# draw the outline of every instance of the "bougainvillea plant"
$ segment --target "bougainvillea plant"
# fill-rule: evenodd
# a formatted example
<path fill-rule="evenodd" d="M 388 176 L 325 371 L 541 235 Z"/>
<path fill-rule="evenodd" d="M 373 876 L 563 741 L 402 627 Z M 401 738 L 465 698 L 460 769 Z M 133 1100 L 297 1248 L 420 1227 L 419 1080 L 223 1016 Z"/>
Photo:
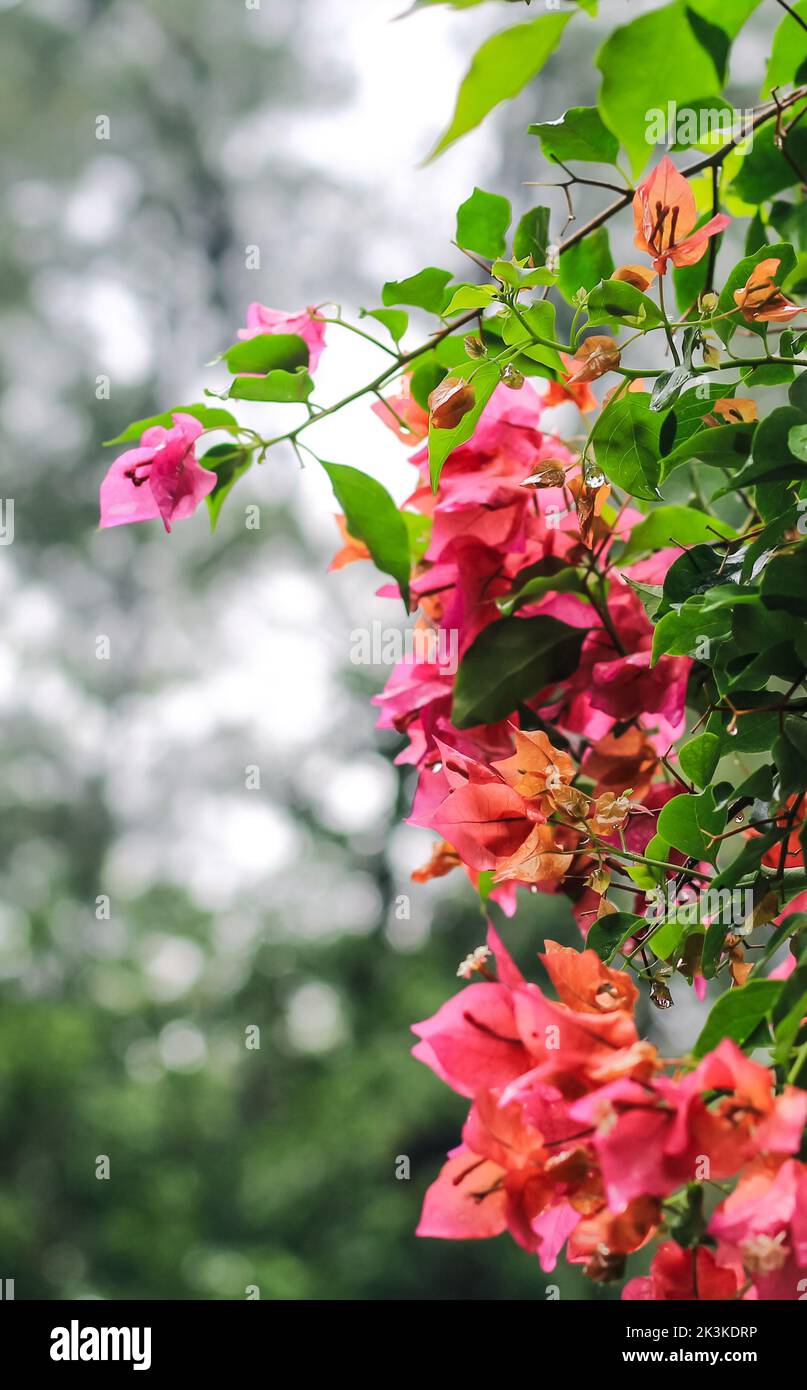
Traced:
<path fill-rule="evenodd" d="M 561 176 L 511 230 L 511 203 L 477 187 L 456 214 L 457 272 L 431 267 L 388 282 L 359 325 L 323 305 L 288 314 L 254 302 L 224 359 L 232 379 L 221 393 L 131 426 L 100 490 L 102 526 L 160 519 L 167 530 L 205 503 L 213 520 L 249 469 L 290 444 L 301 462 L 326 469 L 339 507 L 342 543 L 332 566 L 371 559 L 423 641 L 395 667 L 377 699 L 381 726 L 405 737 L 399 760 L 418 771 L 410 821 L 434 832 L 434 852 L 415 880 L 464 872 L 487 911 L 506 914 L 515 943 L 522 894 L 531 891 L 567 897 L 580 927 L 579 950 L 547 940 L 542 959 L 552 992 L 524 979 L 491 921 L 485 946 L 471 938 L 458 992 L 416 1030 L 415 1056 L 471 1104 L 460 1142 L 426 1194 L 419 1234 L 454 1239 L 509 1234 L 549 1272 L 562 1251 L 596 1281 L 623 1280 L 627 1255 L 654 1242 L 649 1274 L 623 1283 L 625 1299 L 801 1299 L 807 1289 L 807 876 L 807 322 L 800 301 L 807 284 L 807 2 L 781 6 L 759 106 L 736 112 L 723 95 L 732 44 L 759 0 L 676 0 L 615 29 L 599 50 L 600 97 L 528 132 Z M 454 116 L 433 157 L 525 86 L 560 44 L 567 26 L 587 25 L 595 2 L 523 16 L 483 44 L 459 92 Z M 363 399 L 408 449 L 418 480 L 403 508 L 359 466 L 320 460 L 314 449 L 318 421 Z M 689 988 L 712 1004 L 686 1055 L 668 1059 L 638 1033 L 633 1011 L 641 991 L 660 1009 Z M 341 328 L 376 343 L 381 369 L 335 404 L 317 401 L 313 376 L 324 347 L 336 353 Z M 290 428 L 271 438 L 239 423 L 231 402 L 288 403 Z M 602 190 L 603 208 L 581 226 L 573 203 L 580 186 Z M 411 313 L 432 322 L 410 342 Z M 615 265 L 610 236 L 633 248 Z"/>

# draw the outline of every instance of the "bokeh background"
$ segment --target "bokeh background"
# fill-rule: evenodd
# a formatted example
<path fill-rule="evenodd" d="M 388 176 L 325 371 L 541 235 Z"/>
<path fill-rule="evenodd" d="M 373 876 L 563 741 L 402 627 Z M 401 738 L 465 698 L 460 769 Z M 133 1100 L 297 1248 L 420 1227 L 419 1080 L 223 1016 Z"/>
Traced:
<path fill-rule="evenodd" d="M 446 120 L 471 52 L 513 13 L 492 2 L 462 13 L 435 7 L 395 23 L 399 0 L 81 0 L 0 0 L 0 110 L 6 134 L 0 214 L 0 416 L 6 440 L 3 493 L 15 499 L 15 542 L 0 548 L 0 703 L 3 718 L 0 853 L 0 1276 L 15 1278 L 17 1298 L 241 1299 L 250 1285 L 265 1299 L 535 1299 L 556 1283 L 564 1297 L 612 1297 L 562 1268 L 550 1277 L 509 1241 L 455 1244 L 413 1238 L 422 1193 L 456 1138 L 466 1105 L 408 1056 L 410 1023 L 431 1013 L 454 987 L 457 961 L 482 940 L 484 924 L 469 884 L 458 875 L 421 888 L 408 881 L 432 837 L 403 825 L 412 784 L 393 764 L 398 742 L 376 732 L 370 699 L 387 673 L 349 664 L 351 630 L 397 617 L 364 565 L 328 577 L 336 509 L 324 478 L 280 451 L 239 485 L 211 537 L 204 509 L 166 538 L 159 525 L 97 531 L 97 487 L 110 458 L 101 444 L 138 417 L 193 399 L 218 377 L 204 365 L 232 341 L 251 299 L 288 310 L 336 299 L 350 312 L 379 305 L 379 284 L 433 264 L 461 268 L 450 245 L 456 207 L 477 185 L 511 195 L 518 211 L 542 199 L 522 181 L 549 177 L 523 127 L 593 97 L 592 56 L 607 29 L 648 5 L 605 0 L 599 21 L 577 20 L 542 79 L 431 167 L 417 167 Z M 402 499 L 413 476 L 401 448 L 363 404 L 316 429 L 321 454 L 375 472 Z M 333 399 L 377 370 L 373 349 L 333 327 L 318 378 L 318 399 Z M 530 898 L 507 937 L 526 966 L 545 935 L 574 939 L 564 907 Z M 778 8 L 771 4 L 735 50 L 736 103 L 752 105 Z M 671 1046 L 692 1027 L 682 1008 L 650 1023 Z M 244 506 L 260 505 L 260 530 L 244 527 Z M 246 789 L 246 768 L 260 768 L 260 788 Z M 109 117 L 109 140 L 96 139 L 98 116 Z M 395 1178 L 402 1155 L 410 1158 L 410 1180 Z M 260 269 L 247 269 L 248 247 L 259 247 Z M 109 1179 L 95 1177 L 99 1155 L 109 1158 Z"/>

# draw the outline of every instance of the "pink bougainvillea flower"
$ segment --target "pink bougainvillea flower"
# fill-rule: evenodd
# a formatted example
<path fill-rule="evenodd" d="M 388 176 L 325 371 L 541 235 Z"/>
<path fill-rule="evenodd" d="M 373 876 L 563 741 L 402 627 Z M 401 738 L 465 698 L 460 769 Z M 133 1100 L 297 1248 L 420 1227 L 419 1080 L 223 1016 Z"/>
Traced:
<path fill-rule="evenodd" d="M 128 451 L 115 460 L 102 483 L 100 491 L 100 527 L 104 528 L 161 517 L 166 530 L 170 532 L 173 521 L 187 518 L 213 489 L 217 480 L 215 472 L 205 469 L 196 459 L 194 445 L 203 427 L 195 417 L 182 413 L 172 415 L 173 426 L 169 429 L 154 425 L 143 433 L 139 447 Z"/>
<path fill-rule="evenodd" d="M 743 287 L 734 292 L 734 300 L 747 322 L 786 322 L 803 312 L 803 308 L 790 301 L 776 285 L 774 279 L 781 263 L 777 257 L 759 261 Z"/>
<path fill-rule="evenodd" d="M 371 407 L 374 414 L 405 444 L 422 441 L 427 435 L 429 426 L 429 414 L 411 395 L 408 378 L 405 378 L 401 393 L 377 400 Z"/>
<path fill-rule="evenodd" d="M 688 182 L 677 170 L 669 157 L 665 156 L 660 163 L 637 188 L 633 200 L 635 231 L 635 246 L 653 257 L 653 266 L 661 275 L 666 273 L 668 262 L 678 267 L 691 265 L 699 261 L 706 252 L 708 239 L 724 230 L 730 224 L 730 217 L 718 213 L 696 232 L 697 210 L 694 196 Z"/>
<path fill-rule="evenodd" d="M 716 1208 L 709 1225 L 709 1233 L 718 1239 L 718 1259 L 741 1261 L 753 1283 L 758 1297 L 765 1300 L 798 1300 L 807 1289 L 807 1165 L 796 1160 L 761 1156 L 744 1171 L 734 1191 Z"/>
<path fill-rule="evenodd" d="M 325 343 L 325 325 L 316 315 L 316 310 L 312 307 L 296 313 L 288 313 L 267 307 L 258 302 L 253 302 L 248 306 L 246 326 L 238 331 L 239 339 L 249 339 L 264 334 L 286 334 L 299 336 L 307 344 L 309 351 L 309 371 L 313 372 L 317 368 Z"/>
<path fill-rule="evenodd" d="M 699 1246 L 695 1252 L 683 1248 L 673 1241 L 667 1241 L 660 1245 L 653 1259 L 649 1276 L 631 1279 L 622 1290 L 622 1299 L 628 1301 L 717 1301 L 735 1298 L 742 1284 L 742 1278 L 736 1267 L 719 1266 L 712 1251 L 704 1246 Z"/>
<path fill-rule="evenodd" d="M 596 1127 L 592 1142 L 599 1158 L 609 1205 L 613 1211 L 622 1211 L 629 1201 L 643 1195 L 664 1196 L 698 1177 L 698 1165 L 708 1158 L 710 1176 L 715 1179 L 731 1177 L 762 1148 L 780 1153 L 793 1152 L 799 1145 L 807 1111 L 807 1093 L 774 1097 L 772 1072 L 747 1058 L 731 1039 L 724 1039 L 692 1072 L 680 1078 L 655 1077 L 652 1082 L 639 1085 L 632 1079 L 618 1080 L 582 1098 L 571 1107 L 573 1117 Z M 703 1098 L 717 1091 L 727 1093 L 711 1105 Z"/>

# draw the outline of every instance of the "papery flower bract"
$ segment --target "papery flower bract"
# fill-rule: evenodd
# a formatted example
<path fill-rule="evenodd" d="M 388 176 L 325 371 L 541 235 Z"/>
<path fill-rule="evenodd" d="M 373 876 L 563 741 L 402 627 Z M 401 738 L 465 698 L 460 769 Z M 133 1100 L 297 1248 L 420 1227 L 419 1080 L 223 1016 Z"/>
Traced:
<path fill-rule="evenodd" d="M 624 1286 L 621 1299 L 628 1301 L 652 1300 L 659 1301 L 716 1301 L 734 1299 L 742 1285 L 742 1279 L 736 1268 L 718 1265 L 713 1252 L 703 1245 L 694 1250 L 684 1249 L 673 1241 L 667 1241 L 658 1247 L 653 1259 L 649 1276 L 633 1278 Z"/>
<path fill-rule="evenodd" d="M 434 428 L 447 430 L 455 428 L 475 404 L 475 392 L 473 386 L 465 380 L 448 376 L 431 392 L 428 398 L 431 423 Z"/>
<path fill-rule="evenodd" d="M 216 485 L 217 475 L 200 464 L 196 458 L 194 445 L 203 428 L 195 417 L 179 412 L 172 415 L 173 427 L 152 426 L 143 433 L 139 447 L 127 451 L 116 459 L 106 474 L 100 489 L 100 527 L 106 528 L 160 517 L 169 533 L 173 522 L 190 516 Z"/>
<path fill-rule="evenodd" d="M 573 369 L 567 379 L 567 385 L 570 387 L 595 380 L 618 366 L 621 360 L 620 350 L 613 338 L 603 335 L 591 335 L 578 347 L 570 363 Z"/>
<path fill-rule="evenodd" d="M 612 271 L 611 278 L 629 284 L 643 292 L 647 291 L 657 274 L 656 270 L 637 264 L 627 264 Z"/>
<path fill-rule="evenodd" d="M 247 307 L 246 326 L 238 331 L 239 339 L 246 340 L 264 334 L 284 334 L 300 336 L 307 345 L 309 352 L 308 371 L 316 371 L 325 343 L 325 325 L 316 315 L 316 310 L 312 307 L 296 313 L 288 313 L 267 307 L 256 301 Z"/>
<path fill-rule="evenodd" d="M 803 308 L 790 301 L 776 285 L 774 279 L 781 261 L 775 257 L 760 261 L 754 268 L 744 286 L 734 292 L 734 300 L 747 322 L 785 322 L 804 312 Z"/>
<path fill-rule="evenodd" d="M 716 214 L 700 229 L 694 230 L 697 220 L 697 210 L 694 196 L 688 182 L 666 155 L 660 163 L 637 188 L 633 200 L 636 247 L 652 256 L 654 269 L 665 275 L 668 262 L 678 267 L 691 265 L 699 261 L 706 252 L 708 239 L 724 230 L 730 224 L 730 218 L 724 214 Z"/>
<path fill-rule="evenodd" d="M 807 1286 L 807 1166 L 794 1159 L 783 1160 L 768 1156 L 758 1158 L 742 1175 L 735 1189 L 715 1210 L 709 1224 L 709 1233 L 718 1240 L 718 1258 L 739 1259 L 753 1281 L 758 1297 L 765 1300 L 795 1300 L 802 1295 Z"/>
<path fill-rule="evenodd" d="M 328 568 L 329 572 L 338 571 L 350 563 L 371 558 L 369 549 L 364 542 L 355 538 L 348 530 L 345 516 L 337 513 L 334 517 L 344 544 L 334 555 Z"/>
<path fill-rule="evenodd" d="M 574 762 L 567 753 L 554 747 L 544 731 L 528 731 L 514 730 L 516 752 L 511 757 L 494 763 L 492 767 L 522 796 L 528 800 L 538 799 L 559 785 L 571 782 L 575 774 Z"/>
<path fill-rule="evenodd" d="M 568 401 L 572 401 L 582 413 L 588 413 L 597 408 L 599 402 L 585 379 L 572 382 L 571 378 L 576 370 L 575 360 L 570 354 L 561 352 L 560 356 L 566 370 L 562 382 L 550 380 L 543 398 L 544 404 L 551 407 L 563 404 Z"/>

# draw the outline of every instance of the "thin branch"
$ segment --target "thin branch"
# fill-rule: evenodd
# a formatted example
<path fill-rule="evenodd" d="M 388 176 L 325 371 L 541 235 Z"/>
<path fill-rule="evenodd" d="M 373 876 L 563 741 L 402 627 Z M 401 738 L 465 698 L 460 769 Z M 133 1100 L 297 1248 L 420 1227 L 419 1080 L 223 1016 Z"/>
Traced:
<path fill-rule="evenodd" d="M 787 2 L 787 0 L 776 0 L 780 6 L 790 17 L 794 19 L 801 28 L 807 31 L 807 23 Z"/>
<path fill-rule="evenodd" d="M 681 171 L 686 178 L 691 178 L 706 169 L 721 165 L 741 140 L 746 139 L 748 135 L 777 115 L 777 104 L 772 102 L 757 109 L 751 123 L 718 150 L 698 161 L 689 168 Z M 621 211 L 632 202 L 633 194 L 631 189 L 579 228 L 558 248 L 562 254 Z M 807 96 L 807 86 L 801 86 L 779 103 L 779 109 L 785 110 Z"/>

